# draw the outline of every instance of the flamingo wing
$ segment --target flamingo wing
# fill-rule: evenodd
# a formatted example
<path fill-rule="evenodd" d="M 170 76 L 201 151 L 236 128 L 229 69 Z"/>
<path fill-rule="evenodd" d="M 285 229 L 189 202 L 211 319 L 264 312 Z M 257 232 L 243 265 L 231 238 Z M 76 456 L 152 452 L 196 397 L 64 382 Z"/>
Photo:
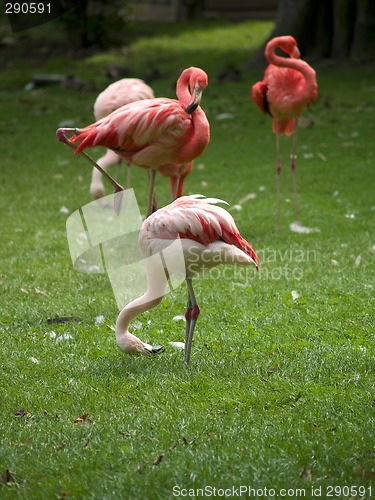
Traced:
<path fill-rule="evenodd" d="M 163 209 L 156 212 L 145 221 L 144 226 L 145 231 L 149 232 L 154 238 L 161 239 L 173 240 L 177 238 L 193 240 L 205 246 L 220 241 L 233 245 L 251 257 L 254 262 L 258 263 L 259 259 L 249 243 L 240 234 L 231 215 L 224 208 L 215 205 L 218 203 L 226 203 L 221 200 L 213 198 L 200 198 L 198 194 L 191 196 L 182 196 Z"/>
<path fill-rule="evenodd" d="M 78 145 L 76 155 L 88 147 L 102 146 L 119 152 L 131 154 L 140 150 L 145 146 L 155 141 L 168 132 L 176 136 L 183 136 L 190 124 L 191 118 L 185 111 L 179 101 L 163 98 L 147 99 L 131 103 L 118 109 L 104 118 L 78 131 L 70 140 Z"/>
<path fill-rule="evenodd" d="M 255 103 L 258 107 L 263 113 L 270 114 L 267 97 L 267 88 L 268 88 L 267 84 L 265 80 L 258 82 L 252 86 L 252 98 Z"/>

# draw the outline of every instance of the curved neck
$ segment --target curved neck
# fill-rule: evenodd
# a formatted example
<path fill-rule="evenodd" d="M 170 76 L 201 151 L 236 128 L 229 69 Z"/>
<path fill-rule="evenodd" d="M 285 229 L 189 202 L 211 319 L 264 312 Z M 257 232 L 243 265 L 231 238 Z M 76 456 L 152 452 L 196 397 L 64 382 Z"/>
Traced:
<path fill-rule="evenodd" d="M 294 69 L 295 70 L 302 74 L 305 80 L 305 92 L 306 96 L 310 96 L 316 92 L 316 73 L 314 69 L 307 63 L 303 60 L 292 57 L 282 57 L 275 54 L 276 48 L 281 48 L 278 44 L 277 40 L 269 42 L 267 46 L 265 51 L 265 55 L 269 63 L 279 67 Z"/>
<path fill-rule="evenodd" d="M 124 307 L 120 313 L 116 321 L 115 332 L 117 340 L 126 340 L 126 338 L 132 336 L 128 330 L 131 321 L 141 314 L 159 304 L 166 292 L 167 284 L 167 278 L 159 254 L 157 254 L 143 260 L 147 280 L 147 289 L 146 293 L 131 302 Z"/>
<path fill-rule="evenodd" d="M 176 86 L 176 93 L 178 100 L 186 106 L 189 104 L 192 96 L 190 90 L 189 91 L 190 75 L 190 70 L 188 69 L 183 71 L 178 80 Z"/>

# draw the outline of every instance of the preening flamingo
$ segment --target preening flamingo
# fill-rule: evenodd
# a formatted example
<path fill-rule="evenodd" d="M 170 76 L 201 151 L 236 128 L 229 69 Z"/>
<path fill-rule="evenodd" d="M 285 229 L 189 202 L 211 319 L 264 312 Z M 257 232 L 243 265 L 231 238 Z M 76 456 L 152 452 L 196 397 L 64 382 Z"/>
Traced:
<path fill-rule="evenodd" d="M 143 99 L 150 99 L 154 98 L 154 92 L 143 80 L 135 78 L 124 78 L 111 84 L 102 92 L 97 97 L 93 108 L 95 119 L 100 120 L 122 106 Z M 105 190 L 101 172 L 94 166 L 92 174 L 92 178 L 90 186 L 90 193 L 96 199 L 103 197 L 105 194 Z M 108 149 L 105 154 L 96 161 L 105 171 L 112 164 L 117 163 L 121 160 L 116 153 Z M 129 188 L 129 180 L 130 164 L 128 163 L 128 167 L 127 184 Z"/>
<path fill-rule="evenodd" d="M 291 166 L 293 185 L 296 222 L 299 222 L 299 216 L 295 175 L 297 134 L 297 121 L 308 105 L 316 100 L 318 86 L 314 69 L 307 63 L 300 59 L 300 53 L 295 39 L 291 36 L 282 36 L 271 39 L 267 44 L 265 50 L 265 56 L 270 64 L 265 71 L 263 80 L 252 85 L 252 98 L 262 112 L 270 114 L 273 119 L 272 129 L 276 135 L 277 153 L 277 161 L 276 165 L 277 177 L 278 228 L 280 228 L 280 176 L 281 168 L 279 135 L 294 135 L 291 158 Z M 278 48 L 288 54 L 289 58 L 277 56 L 274 51 Z"/>
<path fill-rule="evenodd" d="M 177 82 L 176 92 L 178 99 L 159 98 L 137 101 L 122 107 L 97 122 L 82 129 L 58 129 L 57 134 L 58 139 L 77 149 L 75 154 L 81 153 L 86 148 L 101 145 L 113 150 L 120 156 L 131 163 L 150 170 L 150 183 L 148 201 L 147 216 L 151 214 L 156 169 L 160 167 L 183 164 L 187 164 L 202 154 L 209 142 L 209 124 L 204 112 L 199 106 L 203 90 L 208 86 L 208 78 L 205 72 L 198 68 L 191 67 L 183 71 Z M 75 133 L 71 139 L 66 138 L 66 133 Z"/>
<path fill-rule="evenodd" d="M 147 277 L 148 288 L 145 294 L 126 305 L 119 315 L 115 326 L 116 341 L 119 348 L 126 353 L 141 353 L 146 354 L 157 353 L 164 349 L 161 345 L 154 347 L 143 342 L 128 330 L 130 322 L 142 313 L 158 305 L 166 292 L 167 281 L 178 266 L 174 266 L 173 262 L 181 258 L 181 249 L 183 254 L 188 296 L 188 303 L 186 312 L 185 363 L 189 363 L 192 343 L 196 322 L 200 312 L 193 289 L 192 279 L 201 271 L 222 264 L 254 265 L 258 267 L 259 259 L 251 246 L 240 234 L 231 215 L 216 203 L 226 203 L 215 198 L 205 198 L 200 195 L 179 197 L 171 204 L 156 211 L 143 222 L 139 237 L 139 245 Z M 160 254 L 164 257 L 158 260 L 166 264 L 156 265 L 152 257 Z M 182 244 L 176 248 L 173 244 L 177 239 Z"/>

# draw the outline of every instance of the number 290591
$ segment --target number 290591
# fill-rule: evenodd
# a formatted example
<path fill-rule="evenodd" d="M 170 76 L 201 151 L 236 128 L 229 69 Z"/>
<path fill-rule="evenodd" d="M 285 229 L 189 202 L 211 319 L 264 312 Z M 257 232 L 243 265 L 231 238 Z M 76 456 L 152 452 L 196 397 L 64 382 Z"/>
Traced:
<path fill-rule="evenodd" d="M 51 3 L 33 2 L 28 3 L 26 2 L 13 2 L 11 3 L 6 1 L 5 6 L 5 14 L 51 14 Z"/>

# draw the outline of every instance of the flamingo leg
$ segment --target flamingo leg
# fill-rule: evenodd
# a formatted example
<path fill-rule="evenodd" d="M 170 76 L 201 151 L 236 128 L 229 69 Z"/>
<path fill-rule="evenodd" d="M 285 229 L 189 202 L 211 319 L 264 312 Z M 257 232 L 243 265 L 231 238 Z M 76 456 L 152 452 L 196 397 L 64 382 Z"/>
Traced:
<path fill-rule="evenodd" d="M 297 134 L 297 127 L 298 123 L 296 123 L 295 131 L 294 132 L 293 137 L 293 141 L 291 159 L 291 166 L 292 178 L 293 186 L 294 200 L 295 216 L 295 220 L 298 224 L 299 222 L 299 218 L 298 199 L 297 195 L 296 178 L 295 174 L 296 160 L 297 156 L 296 156 Z"/>
<path fill-rule="evenodd" d="M 277 183 L 277 230 L 280 231 L 281 229 L 281 212 L 280 208 L 281 188 L 281 169 L 280 146 L 279 124 L 277 122 L 276 139 L 277 159 L 276 163 Z"/>
<path fill-rule="evenodd" d="M 116 163 L 117 163 L 116 170 L 116 178 L 119 179 L 120 177 L 121 171 L 122 159 L 119 157 Z"/>
<path fill-rule="evenodd" d="M 156 170 L 150 168 L 149 173 L 149 184 L 148 203 L 146 217 L 146 218 L 150 216 L 153 213 L 155 204 L 154 193 L 154 189 L 156 173 Z"/>
<path fill-rule="evenodd" d="M 127 163 L 126 180 L 126 184 L 127 188 L 130 188 L 131 186 L 131 164 L 129 163 Z"/>
<path fill-rule="evenodd" d="M 124 188 L 109 174 L 102 168 L 88 155 L 83 151 L 79 153 L 89 161 L 95 167 L 107 178 L 114 188 L 116 193 L 124 190 Z M 75 133 L 77 129 L 69 128 L 59 128 L 56 133 L 57 139 L 70 147 L 75 150 L 77 149 L 77 146 L 69 140 L 69 138 L 65 135 L 68 133 Z"/>
<path fill-rule="evenodd" d="M 200 311 L 198 304 L 197 304 L 192 284 L 192 277 L 186 277 L 186 281 L 188 290 L 188 302 L 187 309 L 185 314 L 186 320 L 186 327 L 185 350 L 185 357 L 184 359 L 185 365 L 189 365 L 190 361 L 191 350 L 193 338 L 195 327 Z"/>

